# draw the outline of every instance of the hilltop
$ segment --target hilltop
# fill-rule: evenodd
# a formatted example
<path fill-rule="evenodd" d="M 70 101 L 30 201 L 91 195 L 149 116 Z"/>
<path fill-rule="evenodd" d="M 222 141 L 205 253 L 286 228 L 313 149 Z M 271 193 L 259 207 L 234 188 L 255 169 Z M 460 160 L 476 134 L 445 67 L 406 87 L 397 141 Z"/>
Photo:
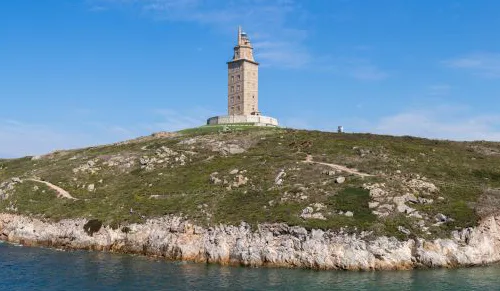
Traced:
<path fill-rule="evenodd" d="M 449 236 L 452 231 L 477 225 L 482 218 L 495 214 L 500 204 L 500 143 L 488 142 L 459 142 L 407 137 L 398 137 L 367 134 L 346 134 L 275 128 L 260 128 L 240 126 L 227 131 L 219 127 L 204 127 L 172 133 L 162 133 L 115 144 L 74 150 L 58 151 L 42 156 L 0 160 L 0 212 L 16 214 L 51 221 L 72 218 L 92 219 L 114 227 L 144 222 L 150 218 L 172 215 L 180 216 L 202 226 L 237 225 L 244 221 L 255 227 L 263 223 L 284 223 L 309 229 L 338 230 L 342 229 L 351 233 L 365 231 L 375 235 L 387 235 L 405 239 L 413 237 L 435 238 Z"/>

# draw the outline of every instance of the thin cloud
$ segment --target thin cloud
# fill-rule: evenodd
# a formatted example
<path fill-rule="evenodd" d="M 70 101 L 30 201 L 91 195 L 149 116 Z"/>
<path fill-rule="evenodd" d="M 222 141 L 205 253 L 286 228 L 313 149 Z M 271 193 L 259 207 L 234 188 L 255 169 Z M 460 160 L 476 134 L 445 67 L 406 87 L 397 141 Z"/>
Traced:
<path fill-rule="evenodd" d="M 157 20 L 187 22 L 193 22 L 208 25 L 215 29 L 229 33 L 234 33 L 234 28 L 240 24 L 249 32 L 256 50 L 256 57 L 268 66 L 302 68 L 311 63 L 312 55 L 305 44 L 308 35 L 307 30 L 291 27 L 288 23 L 304 22 L 299 19 L 307 19 L 307 14 L 295 1 L 287 0 L 265 0 L 223 1 L 189 0 L 94 0 L 92 5 L 99 5 L 111 8 L 131 8 L 146 16 Z"/>
<path fill-rule="evenodd" d="M 38 124 L 30 124 L 12 120 L 0 121 L 0 158 L 9 158 L 41 154 L 60 149 L 74 148 L 94 144 L 91 137 L 86 135 L 72 132 L 69 133 L 55 130 L 49 126 Z"/>
<path fill-rule="evenodd" d="M 387 79 L 390 75 L 378 66 L 366 60 L 356 60 L 349 63 L 326 63 L 322 61 L 329 58 L 324 55 L 312 53 L 306 42 L 310 33 L 307 28 L 310 20 L 315 17 L 302 7 L 299 1 L 287 0 L 250 0 L 228 1 L 188 0 L 89 0 L 109 8 L 128 8 L 158 21 L 199 23 L 228 34 L 233 33 L 237 25 L 242 25 L 249 34 L 255 49 L 256 58 L 263 66 L 272 67 L 301 69 L 306 68 L 312 69 L 318 66 L 335 68 L 339 67 L 341 72 L 352 78 L 365 81 L 378 81 Z M 367 44 L 356 48 L 358 50 L 368 50 L 372 48 Z"/>
<path fill-rule="evenodd" d="M 268 41 L 264 45 L 260 45 L 260 43 L 256 43 L 255 47 L 256 51 L 256 55 L 259 61 L 263 67 L 268 67 L 276 66 L 288 68 L 302 68 L 311 63 L 312 59 L 311 55 L 307 51 L 290 45 L 289 43 L 277 42 L 273 45 L 268 45 L 271 43 Z"/>
<path fill-rule="evenodd" d="M 351 67 L 347 74 L 356 79 L 362 80 L 375 81 L 383 80 L 388 78 L 389 74 L 381 70 L 381 69 L 374 65 L 361 65 L 359 66 Z"/>
<path fill-rule="evenodd" d="M 183 112 L 178 111 L 171 109 L 157 109 L 153 112 L 159 121 L 141 126 L 143 128 L 151 132 L 162 131 L 176 131 L 188 128 L 192 128 L 201 126 L 206 124 L 207 117 L 218 115 L 214 112 L 203 108 L 197 108 Z"/>
<path fill-rule="evenodd" d="M 388 79 L 390 76 L 389 72 L 381 68 L 370 60 L 365 58 L 349 58 L 339 57 L 337 58 L 325 57 L 319 60 L 322 64 L 329 64 L 326 68 L 326 70 L 332 72 L 337 75 L 342 76 L 353 78 L 362 81 L 380 81 Z"/>
<path fill-rule="evenodd" d="M 442 106 L 437 108 L 431 109 L 412 110 L 381 118 L 370 130 L 375 133 L 399 135 L 408 135 L 431 138 L 458 140 L 481 140 L 500 141 L 500 115 L 473 115 L 459 107 Z"/>
<path fill-rule="evenodd" d="M 351 59 L 339 59 L 340 67 L 342 68 L 341 72 L 346 74 L 351 77 L 359 80 L 368 81 L 378 81 L 387 79 L 390 74 L 383 70 L 369 60 L 362 58 L 355 58 Z"/>
<path fill-rule="evenodd" d="M 10 158 L 43 154 L 57 150 L 62 150 L 85 147 L 116 142 L 126 140 L 160 131 L 175 131 L 187 128 L 197 127 L 205 124 L 207 117 L 218 115 L 210 110 L 202 108 L 194 108 L 186 111 L 176 111 L 172 109 L 156 109 L 151 111 L 152 115 L 157 121 L 145 124 L 139 124 L 128 127 L 120 125 L 114 125 L 93 121 L 84 123 L 86 129 L 82 130 L 67 130 L 51 125 L 26 123 L 18 120 L 0 120 L 0 158 Z"/>
<path fill-rule="evenodd" d="M 470 71 L 474 74 L 480 76 L 488 78 L 500 78 L 500 53 L 476 53 L 453 59 L 447 60 L 443 62 L 447 67 L 457 69 Z"/>
<path fill-rule="evenodd" d="M 95 5 L 96 6 L 91 6 L 89 9 L 89 11 L 94 12 L 101 12 L 106 11 L 109 9 L 103 6 Z"/>
<path fill-rule="evenodd" d="M 452 88 L 450 85 L 446 84 L 437 84 L 428 87 L 428 95 L 433 96 L 444 96 L 449 95 L 450 92 Z"/>
<path fill-rule="evenodd" d="M 494 141 L 500 141 L 500 114 L 474 114 L 469 106 L 455 104 L 451 105 L 442 104 L 431 107 L 411 109 L 388 115 L 368 120 L 361 115 L 354 115 L 341 117 L 333 120 L 330 116 L 308 115 L 303 116 L 300 121 L 291 119 L 282 121 L 288 121 L 286 125 L 299 128 L 318 129 L 328 131 L 337 131 L 337 125 L 343 125 L 346 132 L 367 132 L 377 134 L 382 134 L 400 136 L 406 135 L 426 138 L 445 139 L 461 141 L 483 140 Z"/>

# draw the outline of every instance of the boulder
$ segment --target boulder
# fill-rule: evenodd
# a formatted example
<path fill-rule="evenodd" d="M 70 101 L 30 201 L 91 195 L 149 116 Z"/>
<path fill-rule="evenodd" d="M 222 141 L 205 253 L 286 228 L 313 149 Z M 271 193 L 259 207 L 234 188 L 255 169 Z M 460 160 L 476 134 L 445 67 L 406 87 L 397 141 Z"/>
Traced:
<path fill-rule="evenodd" d="M 398 231 L 399 231 L 404 234 L 407 235 L 411 234 L 411 231 L 406 228 L 402 226 L 398 226 Z"/>
<path fill-rule="evenodd" d="M 285 175 L 286 177 L 286 172 L 283 170 L 281 170 L 278 174 L 275 179 L 275 184 L 279 186 L 283 184 L 284 180 Z"/>

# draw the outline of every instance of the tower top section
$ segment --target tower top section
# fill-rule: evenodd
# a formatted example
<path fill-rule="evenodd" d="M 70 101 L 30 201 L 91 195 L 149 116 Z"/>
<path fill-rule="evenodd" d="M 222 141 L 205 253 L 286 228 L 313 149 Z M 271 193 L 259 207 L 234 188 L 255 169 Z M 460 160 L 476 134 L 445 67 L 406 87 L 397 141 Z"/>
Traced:
<path fill-rule="evenodd" d="M 240 25 L 238 28 L 237 44 L 234 48 L 234 53 L 232 61 L 246 60 L 251 62 L 255 62 L 253 54 L 253 48 L 248 35 L 244 32 L 242 30 Z"/>

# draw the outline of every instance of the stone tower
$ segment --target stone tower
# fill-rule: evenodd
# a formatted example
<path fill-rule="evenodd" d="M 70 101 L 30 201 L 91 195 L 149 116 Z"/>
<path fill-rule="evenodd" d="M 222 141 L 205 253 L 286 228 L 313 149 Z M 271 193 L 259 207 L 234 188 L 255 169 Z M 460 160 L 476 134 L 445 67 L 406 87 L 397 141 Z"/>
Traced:
<path fill-rule="evenodd" d="M 238 33 L 237 44 L 234 48 L 234 54 L 232 60 L 227 62 L 228 68 L 228 108 L 228 115 L 208 118 L 207 125 L 212 126 L 222 125 L 233 126 L 278 126 L 278 120 L 275 118 L 261 115 L 258 108 L 258 68 L 259 64 L 254 59 L 253 52 L 253 48 L 247 34 L 241 31 L 241 27 L 238 27 Z"/>
<path fill-rule="evenodd" d="M 232 60 L 228 62 L 228 115 L 260 115 L 258 108 L 258 68 L 259 64 L 254 59 L 253 52 L 253 48 L 249 39 L 246 33 L 242 32 L 241 27 L 238 28 L 237 44 L 234 48 L 234 54 Z"/>

